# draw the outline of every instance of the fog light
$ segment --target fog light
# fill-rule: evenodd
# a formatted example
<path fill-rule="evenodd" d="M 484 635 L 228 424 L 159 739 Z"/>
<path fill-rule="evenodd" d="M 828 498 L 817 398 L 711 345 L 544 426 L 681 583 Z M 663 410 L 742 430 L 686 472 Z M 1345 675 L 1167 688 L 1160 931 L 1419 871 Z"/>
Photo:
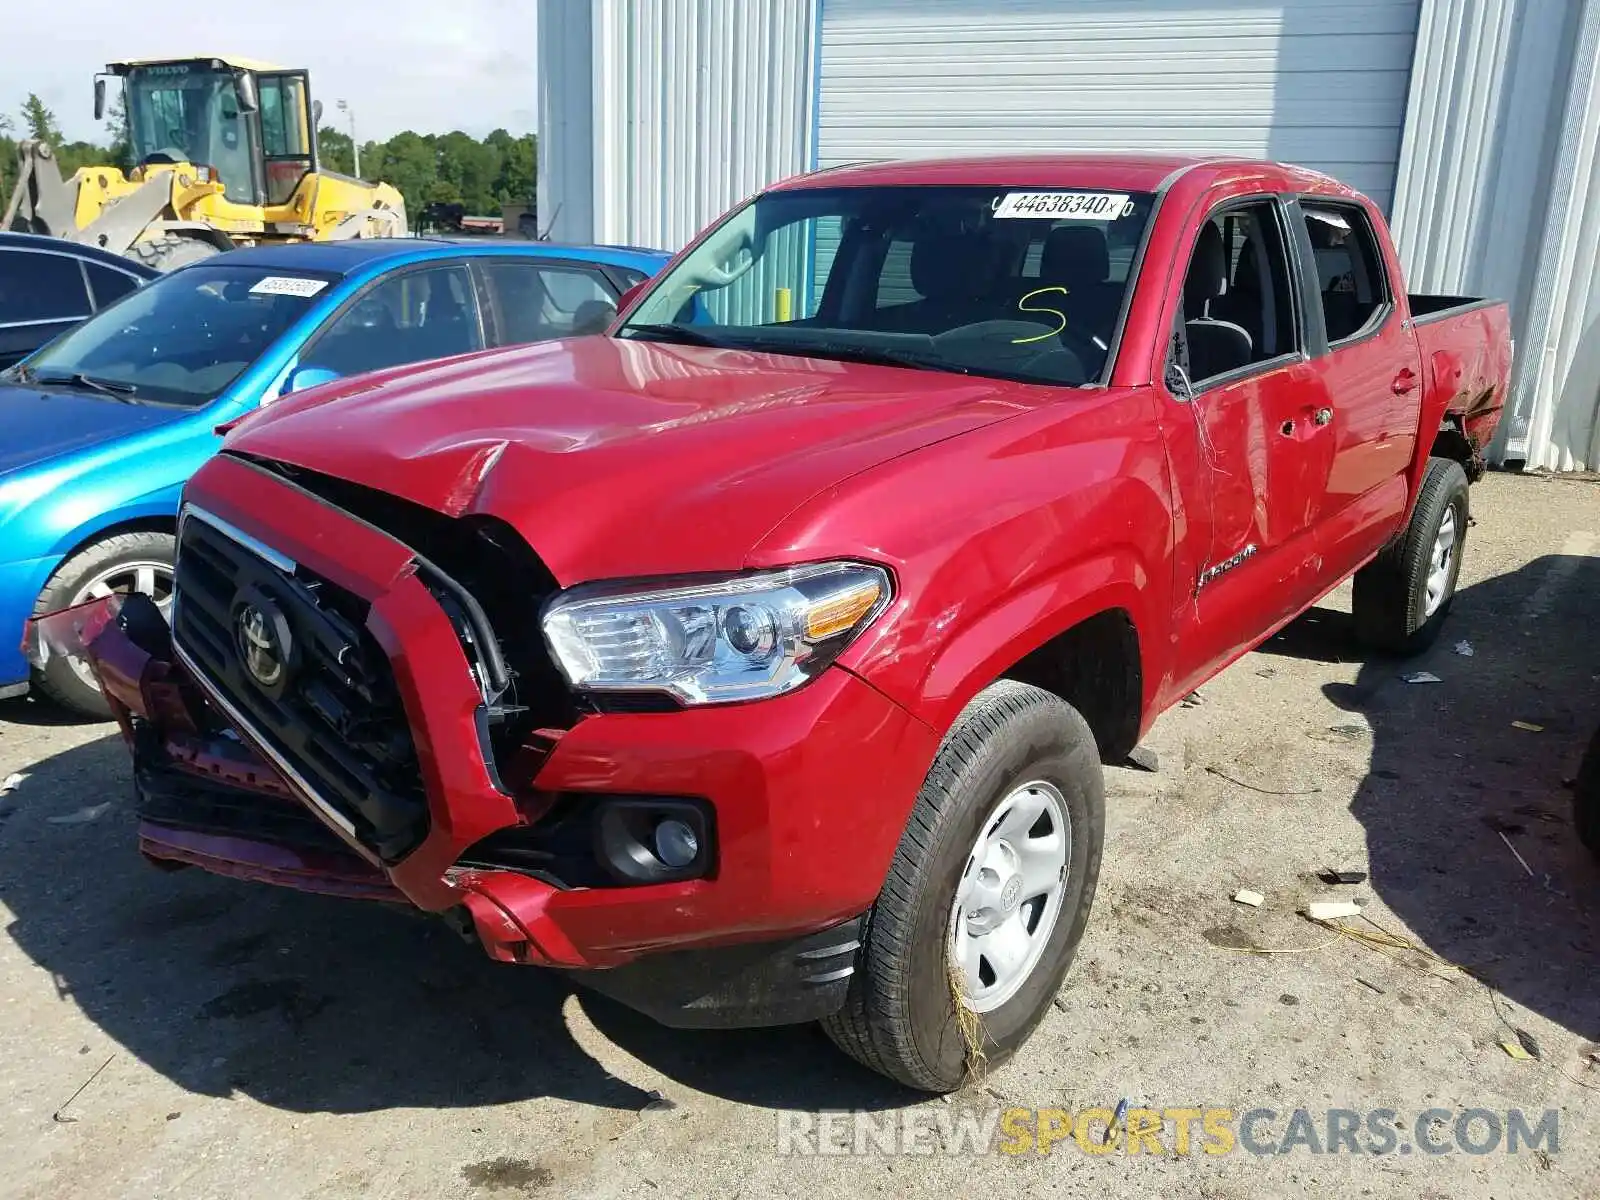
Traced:
<path fill-rule="evenodd" d="M 656 825 L 653 838 L 655 853 L 664 865 L 673 869 L 681 869 L 691 864 L 699 853 L 699 841 L 695 832 L 688 824 L 676 819 L 669 818 L 661 821 Z"/>

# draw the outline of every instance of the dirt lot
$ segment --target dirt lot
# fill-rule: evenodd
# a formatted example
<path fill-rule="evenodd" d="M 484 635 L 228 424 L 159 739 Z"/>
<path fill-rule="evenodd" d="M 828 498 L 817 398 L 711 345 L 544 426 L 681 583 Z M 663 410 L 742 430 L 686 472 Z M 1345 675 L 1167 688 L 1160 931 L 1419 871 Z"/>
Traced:
<path fill-rule="evenodd" d="M 1600 1035 L 1600 871 L 1575 844 L 1564 787 L 1599 716 L 1600 489 L 1591 483 L 1494 476 L 1477 489 L 1462 592 L 1443 643 L 1417 664 L 1356 661 L 1341 593 L 1205 688 L 1201 704 L 1167 714 L 1150 737 L 1160 772 L 1111 771 L 1109 836 L 1099 899 L 1069 984 L 1023 1057 L 949 1103 L 906 1095 L 847 1063 L 812 1028 L 718 1035 L 672 1033 L 539 973 L 491 965 L 440 925 L 385 910 L 148 868 L 133 851 L 127 755 L 105 726 L 62 725 L 33 703 L 0 704 L 0 775 L 28 775 L 0 804 L 0 1195 L 39 1197 L 697 1196 L 1094 1194 L 1121 1197 L 1593 1197 L 1600 1174 L 1600 1069 L 1585 1058 Z M 1191 1153 L 1087 1154 L 1069 1138 L 1048 1154 L 781 1156 L 779 1130 L 802 1130 L 812 1109 L 870 1110 L 876 1120 L 992 1119 L 1000 1106 L 1108 1108 L 1124 1097 L 1136 1106 L 1273 1110 L 1254 1130 L 1255 1145 L 1277 1146 L 1300 1107 L 1322 1133 L 1327 1109 L 1394 1110 L 1398 1141 L 1393 1153 Z M 1310 873 L 1327 866 L 1369 870 L 1370 881 L 1350 888 L 1379 924 L 1492 981 L 1345 939 L 1334 942 L 1294 912 L 1329 890 Z M 1452 1110 L 1438 1131 L 1446 1145 L 1459 1110 L 1557 1112 L 1559 1146 L 1433 1155 L 1412 1144 L 1419 1112 Z M 1516 1026 L 1531 1034 L 1543 1058 L 1518 1062 L 1500 1046 Z M 1229 903 L 1240 885 L 1267 894 L 1260 910 Z M 1430 669 L 1442 682 L 1409 685 L 1400 673 Z"/>

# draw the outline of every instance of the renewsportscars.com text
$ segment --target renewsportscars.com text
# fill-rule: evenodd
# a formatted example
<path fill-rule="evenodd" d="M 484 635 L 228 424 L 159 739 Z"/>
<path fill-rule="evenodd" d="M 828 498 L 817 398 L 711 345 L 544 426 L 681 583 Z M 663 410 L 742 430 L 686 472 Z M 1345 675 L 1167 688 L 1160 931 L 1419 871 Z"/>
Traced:
<path fill-rule="evenodd" d="M 1559 1113 L 1555 1110 L 1426 1109 L 1410 1114 L 1387 1108 L 1296 1109 L 1199 1107 L 1127 1108 L 1121 1115 L 1108 1108 L 974 1108 L 954 1106 L 881 1112 L 844 1111 L 776 1113 L 776 1151 L 783 1156 L 954 1155 L 1046 1155 L 1057 1152 L 1097 1155 L 1279 1155 L 1284 1154 L 1427 1155 L 1559 1152 Z"/>

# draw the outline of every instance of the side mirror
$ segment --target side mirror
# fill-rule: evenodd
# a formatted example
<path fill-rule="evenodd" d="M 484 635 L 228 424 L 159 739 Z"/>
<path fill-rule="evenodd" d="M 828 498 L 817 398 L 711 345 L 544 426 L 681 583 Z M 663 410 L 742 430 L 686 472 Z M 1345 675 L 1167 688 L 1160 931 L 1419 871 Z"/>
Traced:
<path fill-rule="evenodd" d="M 255 75 L 247 71 L 239 71 L 234 76 L 234 89 L 238 107 L 241 114 L 252 114 L 259 110 L 259 99 Z"/>
<path fill-rule="evenodd" d="M 97 77 L 94 82 L 94 95 L 93 112 L 94 118 L 97 122 L 103 118 L 105 109 L 106 90 L 105 79 L 101 77 Z"/>
<path fill-rule="evenodd" d="M 323 106 L 321 100 L 313 100 L 311 109 L 312 123 L 314 128 L 320 127 L 323 113 Z"/>
<path fill-rule="evenodd" d="M 337 380 L 341 377 L 339 372 L 324 367 L 306 366 L 294 370 L 286 382 L 281 394 L 286 395 L 292 392 L 299 392 Z"/>
<path fill-rule="evenodd" d="M 625 290 L 618 299 L 617 308 L 618 313 L 626 312 L 639 297 L 649 284 L 650 280 L 641 280 Z"/>

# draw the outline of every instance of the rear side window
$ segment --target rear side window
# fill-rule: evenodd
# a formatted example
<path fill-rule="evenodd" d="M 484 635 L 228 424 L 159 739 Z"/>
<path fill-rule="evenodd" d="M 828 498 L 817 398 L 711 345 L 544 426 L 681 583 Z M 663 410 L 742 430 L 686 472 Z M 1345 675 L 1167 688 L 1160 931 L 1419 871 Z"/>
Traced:
<path fill-rule="evenodd" d="M 615 300 L 608 285 L 598 273 L 581 267 L 540 263 L 498 261 L 481 266 L 499 345 L 515 345 L 568 336 L 602 333 L 616 315 Z"/>
<path fill-rule="evenodd" d="M 96 309 L 103 308 L 139 286 L 139 280 L 123 272 L 96 263 L 84 262 L 84 268 L 88 275 Z"/>
<path fill-rule="evenodd" d="M 13 250 L 0 252 L 0 324 L 77 319 L 89 315 L 92 309 L 77 258 L 59 254 Z"/>
<path fill-rule="evenodd" d="M 1363 332 L 1381 317 L 1389 302 L 1386 279 L 1375 236 L 1364 211 L 1355 206 L 1301 202 L 1314 260 L 1328 342 L 1335 343 Z"/>

